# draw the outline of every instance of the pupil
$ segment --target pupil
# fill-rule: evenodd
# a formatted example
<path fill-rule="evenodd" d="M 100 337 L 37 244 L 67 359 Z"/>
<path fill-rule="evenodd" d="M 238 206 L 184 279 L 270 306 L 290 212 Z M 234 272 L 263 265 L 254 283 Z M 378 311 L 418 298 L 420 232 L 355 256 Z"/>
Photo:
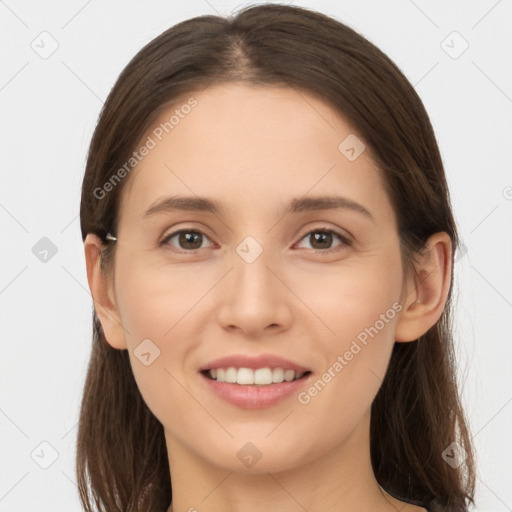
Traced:
<path fill-rule="evenodd" d="M 199 233 L 189 232 L 183 232 L 180 236 L 180 245 L 185 245 L 189 244 L 187 248 L 196 249 L 196 248 L 200 248 L 201 244 L 201 236 Z"/>
<path fill-rule="evenodd" d="M 320 248 L 329 248 L 331 244 L 332 240 L 332 234 L 327 232 L 321 232 L 313 234 L 315 241 L 315 243 L 320 242 Z M 323 246 L 322 245 L 323 242 L 327 247 Z M 314 243 L 312 247 L 315 247 Z"/>
<path fill-rule="evenodd" d="M 183 232 L 180 236 L 180 244 L 184 245 L 189 244 L 188 247 L 194 249 L 200 248 L 201 244 L 201 234 L 193 232 Z M 318 232 L 313 234 L 314 242 L 313 246 L 321 246 L 318 248 L 329 248 L 332 242 L 332 234 L 327 232 Z"/>

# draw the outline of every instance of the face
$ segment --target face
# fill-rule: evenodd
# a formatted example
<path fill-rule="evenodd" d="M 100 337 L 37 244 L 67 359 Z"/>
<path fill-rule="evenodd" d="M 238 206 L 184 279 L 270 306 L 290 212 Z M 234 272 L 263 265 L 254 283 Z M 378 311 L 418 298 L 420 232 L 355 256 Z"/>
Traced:
<path fill-rule="evenodd" d="M 354 431 L 367 433 L 370 406 L 384 377 L 391 353 L 404 285 L 396 220 L 380 171 L 376 168 L 367 149 L 362 151 L 356 132 L 334 109 L 311 95 L 284 88 L 230 84 L 213 87 L 193 95 L 197 103 L 190 109 L 174 105 L 165 110 L 142 140 L 156 143 L 132 172 L 122 194 L 114 267 L 113 290 L 136 380 L 146 404 L 163 425 L 170 450 L 184 450 L 213 465 L 236 471 L 278 471 L 292 468 L 341 449 Z M 158 129 L 177 109 L 182 113 L 168 134 Z M 212 381 L 211 368 L 217 379 L 238 380 L 243 384 Z M 164 202 L 178 196 L 192 201 Z"/>

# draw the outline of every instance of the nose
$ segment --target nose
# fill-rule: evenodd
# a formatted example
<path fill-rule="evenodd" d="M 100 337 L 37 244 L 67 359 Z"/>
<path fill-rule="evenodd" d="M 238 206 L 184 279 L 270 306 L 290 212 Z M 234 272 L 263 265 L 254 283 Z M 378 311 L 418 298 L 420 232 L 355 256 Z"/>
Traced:
<path fill-rule="evenodd" d="M 232 331 L 239 331 L 250 337 L 256 337 L 268 334 L 275 334 L 287 330 L 292 322 L 291 293 L 283 283 L 284 279 L 279 274 L 278 270 L 264 252 L 254 261 L 250 263 L 235 254 L 233 258 L 233 268 L 223 281 L 221 288 L 218 290 L 221 304 L 217 310 L 218 320 L 224 329 Z"/>

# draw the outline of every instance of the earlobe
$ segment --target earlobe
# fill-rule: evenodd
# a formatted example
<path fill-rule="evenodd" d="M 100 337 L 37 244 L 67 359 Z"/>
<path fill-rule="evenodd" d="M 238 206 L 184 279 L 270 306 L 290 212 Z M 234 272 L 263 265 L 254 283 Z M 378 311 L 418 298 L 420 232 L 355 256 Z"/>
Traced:
<path fill-rule="evenodd" d="M 101 239 L 96 235 L 89 233 L 84 242 L 84 247 L 86 263 L 88 283 L 93 299 L 95 311 L 100 321 L 106 340 L 113 348 L 120 349 L 126 349 L 127 347 L 121 320 L 115 301 L 113 290 L 113 282 L 111 277 L 104 275 L 101 268 L 101 251 L 103 247 Z"/>
<path fill-rule="evenodd" d="M 424 253 L 419 258 L 419 263 L 416 267 L 417 275 L 409 278 L 409 291 L 403 301 L 403 307 L 396 325 L 395 334 L 395 342 L 407 342 L 416 340 L 430 329 L 439 319 L 445 307 L 451 283 L 452 244 L 449 235 L 443 231 L 435 234 L 428 239 Z"/>

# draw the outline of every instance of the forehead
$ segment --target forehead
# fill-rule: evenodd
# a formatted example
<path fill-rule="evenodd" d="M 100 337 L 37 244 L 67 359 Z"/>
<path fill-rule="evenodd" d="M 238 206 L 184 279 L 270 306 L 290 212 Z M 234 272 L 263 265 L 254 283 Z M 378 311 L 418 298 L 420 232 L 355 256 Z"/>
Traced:
<path fill-rule="evenodd" d="M 181 100 L 163 108 L 141 140 L 141 144 L 151 139 L 153 148 L 142 158 L 133 171 L 123 193 L 121 214 L 135 215 L 156 199 L 167 194 L 214 196 L 222 203 L 258 212 L 268 208 L 274 200 L 282 204 L 285 196 L 299 197 L 310 192 L 326 194 L 335 188 L 355 200 L 376 202 L 385 200 L 381 175 L 366 149 L 353 161 L 343 153 L 347 139 L 359 153 L 363 143 L 343 116 L 329 105 L 311 94 L 288 87 L 258 86 L 231 83 L 219 85 L 185 96 Z"/>

